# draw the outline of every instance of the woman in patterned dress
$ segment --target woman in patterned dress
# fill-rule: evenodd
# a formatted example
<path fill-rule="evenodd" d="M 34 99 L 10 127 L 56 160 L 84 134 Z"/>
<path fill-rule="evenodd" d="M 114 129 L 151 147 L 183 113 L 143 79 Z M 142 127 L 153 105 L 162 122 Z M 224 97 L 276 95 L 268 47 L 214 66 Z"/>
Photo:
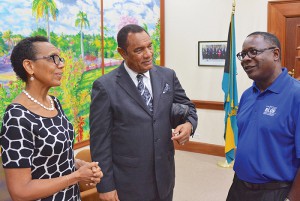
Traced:
<path fill-rule="evenodd" d="M 73 127 L 65 115 L 57 98 L 48 95 L 49 88 L 61 85 L 64 63 L 64 59 L 59 56 L 60 51 L 44 37 L 37 36 L 23 39 L 14 48 L 11 55 L 11 60 L 13 68 L 17 76 L 26 83 L 25 88 L 12 102 L 7 108 L 4 115 L 2 127 L 0 135 L 0 144 L 2 148 L 2 160 L 9 192 L 13 200 L 19 200 L 23 201 L 30 200 L 57 201 L 76 201 L 80 200 L 79 188 L 77 182 L 84 181 L 93 186 L 100 182 L 100 180 L 103 175 L 100 168 L 96 162 L 90 163 L 74 159 L 73 145 L 74 131 Z"/>

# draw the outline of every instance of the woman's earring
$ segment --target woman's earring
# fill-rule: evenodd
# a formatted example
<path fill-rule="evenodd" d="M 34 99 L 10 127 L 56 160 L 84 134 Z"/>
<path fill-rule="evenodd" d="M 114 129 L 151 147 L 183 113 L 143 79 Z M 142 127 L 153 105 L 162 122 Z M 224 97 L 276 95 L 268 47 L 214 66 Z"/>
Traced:
<path fill-rule="evenodd" d="M 32 74 L 30 77 L 30 81 L 33 81 L 34 80 L 34 76 Z"/>

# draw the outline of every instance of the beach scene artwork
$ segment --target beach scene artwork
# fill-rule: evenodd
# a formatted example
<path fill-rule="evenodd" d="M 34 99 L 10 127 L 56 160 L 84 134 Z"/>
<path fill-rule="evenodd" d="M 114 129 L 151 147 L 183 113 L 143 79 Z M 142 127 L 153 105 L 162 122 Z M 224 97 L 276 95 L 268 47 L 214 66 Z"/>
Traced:
<path fill-rule="evenodd" d="M 82 142 L 89 139 L 89 116 L 90 94 L 92 85 L 94 80 L 116 68 L 121 64 L 122 60 L 121 56 L 117 53 L 117 43 L 116 36 L 118 31 L 126 24 L 139 24 L 148 31 L 151 36 L 155 52 L 154 55 L 154 62 L 159 65 L 160 63 L 160 0 L 47 0 L 0 0 L 0 100 L 0 124 L 6 108 L 11 102 L 21 91 L 24 87 L 24 83 L 17 78 L 11 66 L 10 59 L 10 55 L 12 50 L 17 43 L 24 38 L 30 36 L 42 35 L 48 38 L 50 42 L 61 50 L 60 56 L 65 59 L 62 83 L 60 87 L 51 88 L 50 94 L 58 97 L 69 120 L 73 123 L 75 130 L 75 143 Z M 103 10 L 103 25 L 101 25 L 101 10 Z M 103 37 L 104 44 L 103 47 L 101 41 Z M 104 58 L 104 67 L 101 58 Z M 101 35 L 101 29 L 103 29 L 103 35 Z"/>

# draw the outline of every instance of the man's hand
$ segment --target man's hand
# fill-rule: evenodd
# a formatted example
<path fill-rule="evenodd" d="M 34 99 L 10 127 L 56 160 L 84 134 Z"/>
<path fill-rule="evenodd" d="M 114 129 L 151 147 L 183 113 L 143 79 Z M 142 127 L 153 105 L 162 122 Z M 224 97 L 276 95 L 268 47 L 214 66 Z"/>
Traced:
<path fill-rule="evenodd" d="M 179 143 L 177 144 L 184 145 L 187 141 L 188 143 L 192 130 L 192 124 L 190 122 L 186 122 L 186 123 L 179 125 L 175 128 L 172 134 L 172 138 L 170 139 L 175 140 Z"/>
<path fill-rule="evenodd" d="M 104 193 L 99 193 L 99 197 L 100 201 L 120 201 L 118 197 L 117 192 L 115 189 L 114 191 L 112 191 Z"/>

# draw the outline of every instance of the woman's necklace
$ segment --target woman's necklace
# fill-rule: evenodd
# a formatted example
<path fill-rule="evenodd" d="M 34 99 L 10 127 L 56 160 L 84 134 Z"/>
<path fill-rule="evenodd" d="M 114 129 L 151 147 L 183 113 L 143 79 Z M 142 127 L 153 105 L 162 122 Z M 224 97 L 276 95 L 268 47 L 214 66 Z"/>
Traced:
<path fill-rule="evenodd" d="M 47 110 L 52 111 L 54 110 L 54 106 L 52 98 L 49 96 L 48 97 L 50 101 L 51 107 L 47 107 L 32 97 L 26 90 L 22 90 L 22 91 L 29 99 L 35 103 L 36 103 L 42 107 Z"/>

